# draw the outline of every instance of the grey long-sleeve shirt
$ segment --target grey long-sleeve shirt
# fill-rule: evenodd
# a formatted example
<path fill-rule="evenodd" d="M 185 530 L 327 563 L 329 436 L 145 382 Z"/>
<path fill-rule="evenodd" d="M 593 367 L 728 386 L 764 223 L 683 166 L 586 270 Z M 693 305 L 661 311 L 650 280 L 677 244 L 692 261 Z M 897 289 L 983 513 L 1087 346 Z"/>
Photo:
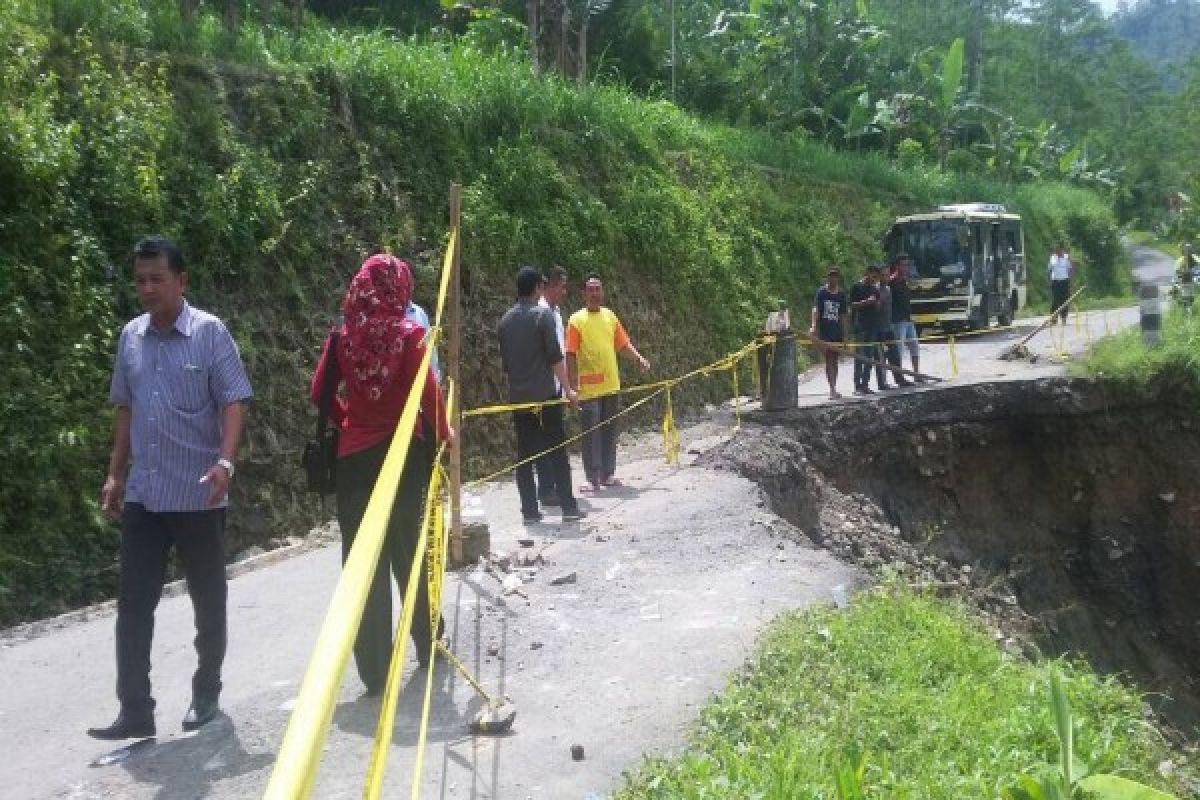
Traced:
<path fill-rule="evenodd" d="M 534 298 L 521 298 L 503 316 L 497 329 L 503 368 L 508 377 L 509 387 L 509 401 L 513 403 L 538 402 L 554 398 L 558 393 L 552 369 L 564 358 L 557 334 L 553 312 L 548 308 L 539 306 Z"/>

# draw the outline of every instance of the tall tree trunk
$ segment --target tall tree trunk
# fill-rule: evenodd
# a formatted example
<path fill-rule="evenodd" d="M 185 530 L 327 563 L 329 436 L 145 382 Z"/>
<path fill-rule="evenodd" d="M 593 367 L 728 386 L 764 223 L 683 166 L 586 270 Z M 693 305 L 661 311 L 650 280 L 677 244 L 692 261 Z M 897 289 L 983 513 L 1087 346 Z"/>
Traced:
<path fill-rule="evenodd" d="M 568 75 L 568 35 L 570 23 L 570 11 L 568 5 L 568 0 L 561 0 L 559 4 L 559 10 L 558 53 L 557 64 L 560 74 Z"/>
<path fill-rule="evenodd" d="M 302 28 L 304 17 L 304 0 L 293 0 L 292 5 L 293 27 L 297 32 Z"/>
<path fill-rule="evenodd" d="M 984 60 L 984 29 L 986 18 L 982 0 L 975 0 L 970 41 L 971 52 L 968 82 L 968 96 L 972 97 L 977 101 L 981 101 L 982 95 L 983 68 Z"/>
<path fill-rule="evenodd" d="M 199 0 L 180 0 L 180 13 L 185 23 L 191 23 L 194 19 L 195 13 Z"/>
<path fill-rule="evenodd" d="M 223 19 L 224 27 L 227 33 L 232 36 L 237 33 L 238 25 L 238 0 L 224 0 Z"/>
<path fill-rule="evenodd" d="M 529 38 L 529 55 L 534 74 L 540 74 L 541 70 L 540 61 L 540 0 L 527 0 L 527 23 Z"/>
<path fill-rule="evenodd" d="M 587 47 L 588 25 L 590 17 L 585 11 L 582 16 L 580 24 L 576 57 L 576 71 L 577 83 L 579 87 L 583 87 L 587 80 Z"/>

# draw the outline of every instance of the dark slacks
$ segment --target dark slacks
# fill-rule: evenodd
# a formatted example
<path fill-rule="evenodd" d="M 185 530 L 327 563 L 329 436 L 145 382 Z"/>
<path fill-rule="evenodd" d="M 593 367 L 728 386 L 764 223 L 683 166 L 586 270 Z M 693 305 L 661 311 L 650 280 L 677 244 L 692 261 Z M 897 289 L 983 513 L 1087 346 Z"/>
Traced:
<path fill-rule="evenodd" d="M 537 497 L 542 504 L 557 504 L 557 496 L 555 470 L 548 456 L 543 456 L 533 462 L 536 478 Z"/>
<path fill-rule="evenodd" d="M 369 692 L 381 692 L 386 682 L 393 641 L 392 598 L 391 578 L 394 574 L 402 595 L 406 588 L 419 536 L 432 461 L 431 445 L 414 437 L 395 497 L 377 567 L 374 574 L 354 645 L 355 661 L 360 678 Z M 337 513 L 341 534 L 343 564 L 349 554 L 389 446 L 390 440 L 339 459 L 337 471 Z M 423 554 L 411 632 L 419 662 L 427 663 L 430 653 L 430 613 L 425 575 L 427 559 Z M 439 613 L 438 632 L 440 637 L 442 624 Z"/>
<path fill-rule="evenodd" d="M 549 456 L 544 456 L 534 461 L 534 466 L 536 477 L 537 494 L 539 501 L 543 504 L 558 504 L 557 498 L 556 481 L 557 468 Z M 565 441 L 565 422 L 563 428 L 564 432 L 563 439 Z M 538 452 L 545 449 L 541 448 Z"/>
<path fill-rule="evenodd" d="M 880 360 L 879 346 L 877 342 L 877 334 L 873 331 L 864 331 L 860 330 L 855 333 L 857 355 L 877 361 Z M 872 365 L 863 361 L 855 359 L 854 368 L 854 385 L 856 389 L 865 389 L 869 387 Z M 880 379 L 882 368 L 877 368 L 877 384 Z"/>
<path fill-rule="evenodd" d="M 1068 307 L 1064 305 L 1069 298 L 1070 284 L 1070 280 L 1051 280 L 1051 308 L 1052 312 L 1062 306 L 1060 317 L 1062 322 L 1066 323 L 1068 312 Z"/>
<path fill-rule="evenodd" d="M 613 419 L 620 410 L 620 395 L 609 395 L 582 402 L 580 412 L 581 426 L 585 432 L 582 438 L 582 460 L 587 481 L 594 485 L 598 485 L 614 475 L 616 467 L 618 424 L 617 420 Z M 600 427 L 588 433 L 586 431 L 608 421 Z"/>
<path fill-rule="evenodd" d="M 895 367 L 902 367 L 900 348 L 890 328 L 878 331 L 877 336 L 881 353 L 888 364 Z M 876 373 L 877 385 L 882 387 L 889 371 L 877 366 Z M 898 373 L 893 373 L 898 382 L 904 377 Z"/>
<path fill-rule="evenodd" d="M 221 670 L 227 644 L 225 555 L 224 550 L 225 509 L 185 512 L 150 512 L 140 503 L 126 503 L 121 518 L 120 573 L 116 628 L 117 692 L 123 711 L 135 716 L 151 715 L 155 706 L 149 674 L 155 610 L 161 598 L 170 550 L 174 545 L 184 572 L 193 607 L 196 632 L 194 643 L 199 662 L 192 681 L 193 697 L 215 700 L 221 691 Z"/>
<path fill-rule="evenodd" d="M 516 469 L 516 480 L 521 500 L 522 514 L 533 517 L 539 510 L 539 491 L 543 498 L 548 490 L 555 491 L 563 511 L 574 511 L 578 506 L 573 493 L 568 455 L 565 447 L 559 447 L 566 439 L 564 423 L 564 408 L 560 405 L 543 407 L 539 412 L 514 412 L 513 417 L 517 440 L 517 460 L 521 461 L 555 447 L 535 462 L 523 464 Z M 534 480 L 534 463 L 538 464 L 539 477 L 536 486 Z"/>

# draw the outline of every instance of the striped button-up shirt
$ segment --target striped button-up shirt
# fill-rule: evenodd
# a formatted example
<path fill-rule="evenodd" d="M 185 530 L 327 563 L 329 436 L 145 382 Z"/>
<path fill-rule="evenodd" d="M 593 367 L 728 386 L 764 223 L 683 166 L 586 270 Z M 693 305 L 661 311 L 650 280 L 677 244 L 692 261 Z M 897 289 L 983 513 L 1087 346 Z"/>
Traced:
<path fill-rule="evenodd" d="M 131 443 L 132 463 L 126 485 L 125 502 L 139 503 L 152 513 L 206 510 L 210 487 L 198 482 L 220 457 L 222 410 L 229 404 L 248 400 L 253 393 L 234 341 L 224 324 L 216 317 L 185 303 L 172 328 L 164 334 L 151 325 L 149 313 L 128 322 L 121 334 L 110 390 L 111 403 L 131 410 Z"/>

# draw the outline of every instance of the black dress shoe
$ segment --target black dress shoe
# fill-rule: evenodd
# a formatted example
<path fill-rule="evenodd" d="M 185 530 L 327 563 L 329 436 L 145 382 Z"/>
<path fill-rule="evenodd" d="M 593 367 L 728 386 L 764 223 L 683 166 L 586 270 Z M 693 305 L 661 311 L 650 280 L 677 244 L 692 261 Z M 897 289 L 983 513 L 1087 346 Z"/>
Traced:
<path fill-rule="evenodd" d="M 216 699 L 194 698 L 182 722 L 183 731 L 193 731 L 203 726 L 212 720 L 219 712 L 219 706 Z"/>
<path fill-rule="evenodd" d="M 117 740 L 133 738 L 143 738 L 154 737 L 156 733 L 155 724 L 153 716 L 137 716 L 121 712 L 112 724 L 103 728 L 89 728 L 86 733 L 93 738 L 104 740 Z"/>

